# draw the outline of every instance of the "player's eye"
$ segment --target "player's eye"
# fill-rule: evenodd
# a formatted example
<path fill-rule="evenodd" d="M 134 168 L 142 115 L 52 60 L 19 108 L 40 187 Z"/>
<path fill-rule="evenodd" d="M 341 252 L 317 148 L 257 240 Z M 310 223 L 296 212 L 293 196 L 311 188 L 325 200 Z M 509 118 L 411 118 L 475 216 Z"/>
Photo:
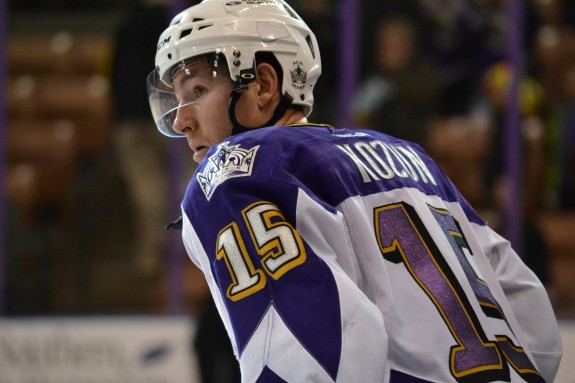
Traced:
<path fill-rule="evenodd" d="M 198 100 L 202 97 L 206 95 L 208 89 L 204 86 L 200 85 L 196 82 L 195 84 L 190 83 L 185 86 L 182 93 L 182 101 L 187 102 L 194 102 Z"/>
<path fill-rule="evenodd" d="M 180 91 L 176 92 L 176 96 L 180 104 L 182 104 L 199 101 L 198 100 L 207 94 L 208 90 L 206 87 L 195 84 L 197 85 L 187 86 L 183 87 Z"/>
<path fill-rule="evenodd" d="M 195 86 L 192 92 L 192 97 L 194 101 L 205 95 L 207 93 L 207 89 L 206 88 L 197 86 L 196 88 Z"/>

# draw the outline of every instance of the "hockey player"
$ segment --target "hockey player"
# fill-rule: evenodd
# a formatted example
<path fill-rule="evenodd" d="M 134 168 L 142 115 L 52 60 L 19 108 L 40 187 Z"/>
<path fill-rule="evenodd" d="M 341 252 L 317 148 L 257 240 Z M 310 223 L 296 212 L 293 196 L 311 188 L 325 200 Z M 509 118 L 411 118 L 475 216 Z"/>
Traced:
<path fill-rule="evenodd" d="M 316 38 L 299 16 L 282 0 L 206 0 L 177 15 L 159 39 L 155 69 L 148 78 L 149 101 L 158 129 L 169 137 L 185 137 L 199 165 L 183 198 L 183 239 L 190 258 L 203 271 L 239 361 L 244 382 L 553 382 L 562 353 L 558 326 L 544 287 L 505 240 L 490 229 L 420 146 L 372 131 L 346 130 L 307 123 L 313 104 L 313 89 L 322 69 Z"/>

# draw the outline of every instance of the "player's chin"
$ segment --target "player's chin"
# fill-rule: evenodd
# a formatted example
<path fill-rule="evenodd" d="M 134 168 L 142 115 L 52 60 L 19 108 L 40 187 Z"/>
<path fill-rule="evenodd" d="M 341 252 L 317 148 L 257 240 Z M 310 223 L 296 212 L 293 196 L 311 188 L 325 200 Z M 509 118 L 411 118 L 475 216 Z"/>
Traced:
<path fill-rule="evenodd" d="M 194 152 L 193 159 L 195 162 L 199 164 L 205 157 L 209 148 L 208 147 L 204 147 Z"/>

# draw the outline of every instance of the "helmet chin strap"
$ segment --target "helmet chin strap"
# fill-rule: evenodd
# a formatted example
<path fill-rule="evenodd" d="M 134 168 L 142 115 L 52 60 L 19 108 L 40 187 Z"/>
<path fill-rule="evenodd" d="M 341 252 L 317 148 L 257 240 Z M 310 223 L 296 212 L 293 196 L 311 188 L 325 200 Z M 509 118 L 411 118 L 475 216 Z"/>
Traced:
<path fill-rule="evenodd" d="M 255 129 L 272 126 L 283 117 L 285 113 L 293 101 L 293 97 L 286 93 L 285 92 L 282 98 L 276 107 L 272 116 L 267 122 L 260 126 L 254 127 L 245 127 L 238 122 L 235 113 L 235 108 L 237 102 L 246 88 L 244 87 L 239 87 L 241 88 L 235 89 L 231 92 L 228 110 L 228 115 L 232 125 L 232 135 L 243 133 Z"/>

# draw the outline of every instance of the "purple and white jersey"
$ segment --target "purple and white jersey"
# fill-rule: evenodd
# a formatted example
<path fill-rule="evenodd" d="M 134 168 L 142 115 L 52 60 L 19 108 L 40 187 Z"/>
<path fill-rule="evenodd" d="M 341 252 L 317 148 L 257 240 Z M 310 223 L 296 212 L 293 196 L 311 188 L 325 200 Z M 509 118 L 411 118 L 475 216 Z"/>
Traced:
<path fill-rule="evenodd" d="M 191 259 L 203 270 L 240 362 L 244 382 L 522 382 L 552 382 L 562 353 L 557 323 L 543 286 L 506 242 L 486 225 L 441 171 L 419 146 L 373 131 L 344 130 L 323 126 L 299 126 L 263 128 L 232 137 L 210 151 L 191 181 L 182 205 L 184 214 L 183 239 Z"/>

